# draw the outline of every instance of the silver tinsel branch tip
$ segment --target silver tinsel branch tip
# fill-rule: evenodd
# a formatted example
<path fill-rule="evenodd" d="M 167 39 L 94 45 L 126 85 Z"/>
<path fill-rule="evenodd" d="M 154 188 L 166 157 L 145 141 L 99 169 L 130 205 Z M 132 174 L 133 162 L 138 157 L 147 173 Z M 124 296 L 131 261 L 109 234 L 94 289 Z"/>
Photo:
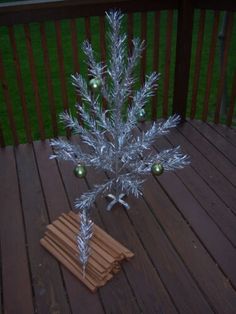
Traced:
<path fill-rule="evenodd" d="M 93 234 L 93 222 L 90 220 L 89 215 L 89 211 L 87 210 L 81 210 L 79 214 L 80 218 L 80 229 L 78 234 L 76 238 L 78 250 L 79 252 L 79 259 L 82 265 L 83 270 L 83 274 L 85 277 L 85 271 L 87 263 L 88 263 L 89 257 L 91 253 L 89 245 L 89 240 L 92 238 Z"/>

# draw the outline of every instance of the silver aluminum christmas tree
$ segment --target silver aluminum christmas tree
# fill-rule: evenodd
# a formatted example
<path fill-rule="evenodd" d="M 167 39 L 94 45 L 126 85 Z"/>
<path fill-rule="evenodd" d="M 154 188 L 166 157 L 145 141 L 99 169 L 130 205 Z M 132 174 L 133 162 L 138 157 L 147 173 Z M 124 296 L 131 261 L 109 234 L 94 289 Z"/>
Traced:
<path fill-rule="evenodd" d="M 69 160 L 75 164 L 75 176 L 82 178 L 86 175 L 86 167 L 92 167 L 96 169 L 105 171 L 110 178 L 81 195 L 75 202 L 75 207 L 80 213 L 80 232 L 77 237 L 77 241 L 80 258 L 84 271 L 90 254 L 89 241 L 93 233 L 93 224 L 89 217 L 90 210 L 98 196 L 108 194 L 110 201 L 106 210 L 110 210 L 117 202 L 129 210 L 129 205 L 123 199 L 125 195 L 132 194 L 136 197 L 142 195 L 141 188 L 144 181 L 144 177 L 148 174 L 160 175 L 163 171 L 168 171 L 183 167 L 189 163 L 189 157 L 180 153 L 180 147 L 164 150 L 158 153 L 152 152 L 151 147 L 157 137 L 168 133 L 169 129 L 175 127 L 179 121 L 179 117 L 175 115 L 171 117 L 166 121 L 161 123 L 153 123 L 150 129 L 140 134 L 134 131 L 139 120 L 145 113 L 144 108 L 150 97 L 155 94 L 159 77 L 158 73 L 153 73 L 147 76 L 143 85 L 136 93 L 132 90 L 135 82 L 134 70 L 144 48 L 144 42 L 137 39 L 133 40 L 133 50 L 131 55 L 127 55 L 127 36 L 121 33 L 121 24 L 123 16 L 120 11 L 113 11 L 107 14 L 107 19 L 110 28 L 109 35 L 109 61 L 107 65 L 95 60 L 94 52 L 89 42 L 85 41 L 83 45 L 83 50 L 88 60 L 89 75 L 93 78 L 88 82 L 79 74 L 72 76 L 73 83 L 82 100 L 82 104 L 77 104 L 76 108 L 83 121 L 83 125 L 67 111 L 60 115 L 62 122 L 76 134 L 80 136 L 81 141 L 90 147 L 89 152 L 84 151 L 79 143 L 75 144 L 61 139 L 57 139 L 50 141 L 55 153 L 50 158 Z M 107 110 L 103 110 L 100 101 L 100 95 L 104 98 L 107 104 Z"/>

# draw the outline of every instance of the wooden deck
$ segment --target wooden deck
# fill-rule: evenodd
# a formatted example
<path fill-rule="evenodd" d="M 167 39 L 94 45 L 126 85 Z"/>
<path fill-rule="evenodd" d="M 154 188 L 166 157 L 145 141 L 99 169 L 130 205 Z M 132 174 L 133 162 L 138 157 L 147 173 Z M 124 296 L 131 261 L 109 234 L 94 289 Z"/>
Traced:
<path fill-rule="evenodd" d="M 106 205 L 105 200 L 100 200 L 93 217 L 96 223 L 135 253 L 135 257 L 129 262 L 125 262 L 120 273 L 115 276 L 113 280 L 93 294 L 41 247 L 39 241 L 45 230 L 46 225 L 61 214 L 72 209 L 74 199 L 94 183 L 104 179 L 105 174 L 95 174 L 89 170 L 86 181 L 77 179 L 73 176 L 71 164 L 57 162 L 48 158 L 51 152 L 48 141 L 3 148 L 0 152 L 0 169 L 1 275 L 0 312 L 9 314 L 48 313 L 75 314 L 128 313 L 236 313 L 236 170 L 236 131 L 222 126 L 213 126 L 206 123 L 191 121 L 172 131 L 169 136 L 158 139 L 155 149 L 179 144 L 191 156 L 192 162 L 191 166 L 175 173 L 166 173 L 156 180 L 151 175 L 145 185 L 144 198 L 137 200 L 129 197 L 130 210 L 126 211 L 122 208 L 115 208 L 111 213 L 104 210 Z"/>

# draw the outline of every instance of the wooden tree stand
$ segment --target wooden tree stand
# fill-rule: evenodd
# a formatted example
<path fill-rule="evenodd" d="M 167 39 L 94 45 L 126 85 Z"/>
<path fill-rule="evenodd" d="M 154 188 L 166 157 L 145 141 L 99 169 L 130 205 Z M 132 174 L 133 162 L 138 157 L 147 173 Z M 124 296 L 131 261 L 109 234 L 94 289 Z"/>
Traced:
<path fill-rule="evenodd" d="M 76 237 L 79 231 L 79 216 L 73 212 L 69 212 L 68 214 L 63 214 L 56 220 L 52 224 L 48 225 L 44 236 L 40 241 L 41 244 L 93 292 L 95 292 L 97 288 L 102 286 L 112 279 L 113 275 L 120 270 L 120 263 L 122 260 L 131 258 L 135 255 L 125 247 L 115 240 L 103 230 L 101 228 L 94 224 L 94 233 L 92 238 L 90 241 L 91 255 L 87 264 L 85 277 L 83 275 L 83 271 L 79 260 L 78 251 L 76 243 Z"/>

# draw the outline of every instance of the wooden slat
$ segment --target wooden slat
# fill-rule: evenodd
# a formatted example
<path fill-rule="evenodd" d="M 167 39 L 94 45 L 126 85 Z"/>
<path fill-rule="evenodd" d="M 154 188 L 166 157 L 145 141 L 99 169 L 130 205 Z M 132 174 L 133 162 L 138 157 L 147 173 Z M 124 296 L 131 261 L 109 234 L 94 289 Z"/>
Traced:
<path fill-rule="evenodd" d="M 194 9 L 191 1 L 185 0 L 181 0 L 178 13 L 177 38 L 176 51 L 175 68 L 174 85 L 173 108 L 173 113 L 179 114 L 184 121 L 186 114 L 187 101 L 188 91 L 189 77 L 191 56 L 192 54 L 191 46 L 192 40 L 193 23 L 194 13 Z"/>
<path fill-rule="evenodd" d="M 79 254 L 76 239 L 80 228 L 79 221 L 79 216 L 72 213 L 62 215 L 51 224 L 48 225 L 44 236 L 40 241 L 43 246 L 47 249 L 68 268 L 72 273 L 76 267 L 77 273 L 77 277 L 93 292 L 95 292 L 96 288 L 100 287 L 106 284 L 120 268 L 118 266 L 120 262 L 127 258 L 131 258 L 135 255 L 122 245 L 113 239 L 95 224 L 94 227 L 94 234 L 90 241 L 91 254 L 86 267 L 86 275 L 83 277 L 83 268 L 78 258 Z M 49 240 L 56 250 L 52 251 L 47 245 Z M 104 268 L 104 261 L 108 265 Z M 111 242 L 114 246 L 110 246 Z M 71 218 L 68 221 L 67 218 Z"/>
<path fill-rule="evenodd" d="M 236 98 L 236 72 L 235 70 L 232 84 L 230 99 L 229 103 L 229 107 L 227 117 L 227 125 L 230 126 L 231 126 L 234 112 L 235 108 Z"/>
<path fill-rule="evenodd" d="M 205 136 L 210 143 L 214 146 L 234 165 L 236 165 L 236 147 L 229 143 L 230 142 L 225 141 L 225 139 L 211 128 L 208 124 L 202 123 L 199 121 L 193 121 L 192 124 L 197 128 L 199 132 Z"/>
<path fill-rule="evenodd" d="M 103 270 L 103 271 L 108 270 L 110 271 L 112 267 L 111 268 L 111 264 L 115 264 L 115 259 L 111 256 L 106 253 L 110 253 L 104 248 L 106 247 L 102 247 L 101 241 L 99 241 L 99 237 L 97 237 L 94 232 L 93 236 L 92 241 L 90 241 L 95 250 L 99 247 L 102 248 L 105 253 L 103 256 L 99 255 L 96 251 L 92 251 L 90 257 L 94 260 L 96 260 L 99 265 Z M 58 219 L 61 224 L 67 228 L 72 232 L 72 236 L 74 234 L 78 234 L 78 233 L 80 226 L 78 218 L 78 214 L 75 213 L 71 211 L 67 214 L 63 213 Z M 75 239 L 75 237 L 73 237 L 73 242 Z"/>
<path fill-rule="evenodd" d="M 211 10 L 228 11 L 235 11 L 235 1 L 233 0 L 219 1 L 217 2 L 213 0 L 194 0 L 194 7 L 197 8 Z"/>
<path fill-rule="evenodd" d="M 60 24 L 60 21 L 56 21 L 54 22 L 56 33 L 56 39 L 57 53 L 59 70 L 59 74 L 61 86 L 62 102 L 63 107 L 64 111 L 68 111 L 69 107 L 68 102 L 68 97 L 67 90 L 65 73 L 64 64 L 64 57 L 62 45 L 61 22 Z M 71 133 L 71 130 L 68 128 L 66 128 L 66 133 L 68 138 L 69 137 Z"/>
<path fill-rule="evenodd" d="M 55 24 L 56 36 L 57 51 L 59 70 L 60 80 L 61 84 L 61 88 L 63 107 L 66 112 L 68 109 L 68 96 L 67 91 L 65 74 L 64 63 L 64 58 L 62 44 L 61 24 L 60 21 L 55 21 L 54 24 Z"/>
<path fill-rule="evenodd" d="M 0 123 L 0 146 L 3 147 L 5 146 L 5 141 L 4 137 L 3 130 L 1 122 Z"/>
<path fill-rule="evenodd" d="M 66 254 L 69 259 L 74 261 L 77 264 L 80 275 L 84 274 L 83 273 L 83 270 L 79 261 L 78 260 L 77 247 L 75 241 L 72 242 L 70 237 L 69 239 L 66 234 L 62 233 L 61 230 L 60 230 L 53 225 L 48 225 L 47 227 L 47 231 L 44 237 L 44 239 L 50 239 L 55 245 L 57 250 L 57 248 L 59 248 L 63 250 Z M 106 278 L 103 278 L 101 273 L 99 277 L 99 270 L 100 266 L 92 256 L 91 257 L 87 265 L 87 270 L 88 278 L 89 282 L 93 284 L 94 288 L 104 285 L 106 281 Z M 73 238 L 76 238 L 74 237 L 73 236 L 73 232 L 71 232 Z M 95 289 L 93 289 L 92 293 L 93 291 L 94 293 Z M 110 278 L 107 279 L 111 279 L 112 275 Z M 79 279 L 81 280 L 81 276 Z"/>
<path fill-rule="evenodd" d="M 119 242 L 113 238 L 101 228 L 99 226 L 95 225 L 94 226 L 94 237 L 100 239 L 103 243 L 103 247 L 105 250 L 106 246 L 110 248 L 115 252 L 116 252 L 116 255 L 123 255 L 128 259 L 132 258 L 134 255 L 132 252 Z M 77 216 L 74 212 L 70 212 L 69 214 L 77 223 L 77 228 L 78 230 L 79 222 L 79 217 L 77 213 Z"/>
<path fill-rule="evenodd" d="M 162 114 L 165 119 L 168 115 L 168 101 L 170 77 L 170 73 L 171 53 L 171 44 L 173 28 L 173 10 L 169 10 L 168 12 L 167 19 L 167 29 L 166 34 L 165 59 L 165 63 L 163 89 L 163 110 Z"/>
<path fill-rule="evenodd" d="M 201 10 L 200 13 L 199 25 L 197 41 L 197 45 L 195 59 L 195 66 L 193 80 L 193 89 L 192 94 L 191 109 L 190 116 L 192 120 L 195 116 L 196 112 L 197 96 L 199 84 L 200 71 L 201 67 L 201 62 L 202 50 L 204 33 L 205 21 L 205 10 Z"/>
<path fill-rule="evenodd" d="M 205 130 L 205 132 L 201 133 L 202 122 L 196 123 L 195 121 L 191 121 L 183 128 L 186 129 L 186 135 L 189 131 L 189 136 L 191 139 L 191 143 L 195 145 L 202 153 L 207 158 L 209 162 L 213 164 L 218 170 L 229 182 L 236 187 L 236 177 L 234 172 L 235 166 L 222 154 L 220 152 L 216 147 L 210 143 L 207 136 L 205 137 L 204 135 L 207 130 L 212 134 L 217 141 L 222 136 L 217 133 L 215 129 L 208 125 L 207 124 L 205 129 L 205 122 L 203 127 Z M 201 141 L 201 145 L 197 144 Z"/>
<path fill-rule="evenodd" d="M 7 117 L 9 121 L 9 125 L 11 130 L 13 141 L 15 145 L 18 145 L 19 143 L 15 121 L 13 110 L 12 102 L 10 96 L 8 84 L 6 80 L 5 70 L 4 67 L 3 63 L 2 54 L 0 50 L 0 78 L 1 86 L 3 91 L 3 95 L 7 112 Z"/>
<path fill-rule="evenodd" d="M 43 23 L 40 23 L 40 27 L 41 41 L 42 48 L 44 61 L 44 67 L 46 75 L 48 92 L 49 104 L 53 132 L 53 136 L 56 137 L 58 134 L 57 118 L 55 102 L 51 73 L 51 68 L 50 64 L 49 57 L 47 42 L 45 30 L 45 27 Z"/>
<path fill-rule="evenodd" d="M 84 18 L 85 26 L 85 39 L 89 41 L 91 43 L 92 38 L 91 37 L 91 20 L 89 16 L 87 16 Z"/>
<path fill-rule="evenodd" d="M 78 40 L 76 23 L 76 19 L 72 19 L 70 20 L 71 38 L 72 52 L 73 60 L 74 73 L 79 73 L 80 71 L 79 57 L 78 44 Z M 81 104 L 81 98 L 79 94 L 77 92 L 76 95 L 76 99 L 77 103 Z M 79 112 L 77 116 L 77 117 L 80 123 L 82 124 L 82 122 Z"/>
<path fill-rule="evenodd" d="M 219 123 L 220 117 L 220 112 L 222 100 L 224 89 L 226 77 L 227 69 L 228 54 L 229 52 L 230 42 L 232 34 L 233 26 L 233 13 L 229 13 L 227 26 L 226 29 L 226 36 L 224 44 L 224 48 L 223 59 L 221 66 L 220 75 L 220 79 L 218 85 L 216 102 L 216 106 L 214 120 L 215 123 Z"/>
<path fill-rule="evenodd" d="M 78 39 L 76 23 L 76 19 L 71 19 L 70 22 L 71 38 L 72 48 L 73 64 L 74 68 L 74 72 L 79 73 L 80 71 L 80 67 L 78 55 L 79 55 L 78 48 Z"/>
<path fill-rule="evenodd" d="M 68 256 L 64 250 L 60 249 L 60 247 L 55 246 L 55 243 L 50 239 L 46 237 L 40 240 L 40 241 L 43 246 L 55 257 L 68 269 L 80 280 L 86 284 L 91 291 L 91 292 L 95 292 L 96 290 L 95 281 L 94 283 L 88 274 L 86 278 L 82 274 L 81 270 L 76 267 L 77 266 L 75 262 Z"/>
<path fill-rule="evenodd" d="M 16 156 L 19 181 L 21 188 L 21 195 L 22 207 L 24 216 L 29 256 L 29 260 L 31 272 L 34 279 L 32 283 L 34 291 L 34 298 L 36 307 L 35 312 L 42 314 L 51 312 L 52 307 L 55 312 L 70 313 L 70 308 L 64 287 L 61 273 L 58 264 L 42 247 L 39 242 L 49 222 L 48 214 L 36 163 L 34 155 L 33 146 L 28 144 L 19 146 L 21 147 L 16 150 Z"/>
<path fill-rule="evenodd" d="M 127 31 L 128 41 L 128 45 L 129 53 L 131 53 L 133 47 L 132 44 L 133 36 L 134 38 L 133 31 L 133 15 L 132 13 L 128 13 L 127 16 Z"/>
<path fill-rule="evenodd" d="M 49 160 L 49 156 L 53 153 L 49 145 L 49 141 L 42 142 L 34 142 L 34 148 L 36 155 L 39 172 L 43 188 L 49 216 L 51 221 L 56 219 L 64 212 L 69 212 L 71 209 L 63 183 L 55 160 Z M 98 313 L 100 314 L 104 313 L 100 299 L 98 294 L 91 294 L 85 286 L 81 285 L 79 281 L 64 268 L 61 269 L 63 276 L 64 282 L 71 308 L 72 313 L 78 313 L 85 314 L 90 313 L 94 314 Z"/>
<path fill-rule="evenodd" d="M 158 72 L 159 66 L 159 55 L 160 37 L 160 11 L 156 11 L 158 12 L 155 12 L 154 21 L 154 29 L 153 48 L 153 71 Z M 157 117 L 157 110 L 158 102 L 157 104 L 158 98 L 158 91 L 157 91 L 152 99 L 152 119 L 155 121 Z"/>
<path fill-rule="evenodd" d="M 35 63 L 33 54 L 32 43 L 29 25 L 25 24 L 24 26 L 24 30 L 26 42 L 26 46 L 27 50 L 29 64 L 33 90 L 35 101 L 36 108 L 36 112 L 39 130 L 40 138 L 42 140 L 46 139 L 45 138 L 45 131 L 43 122 L 43 118 L 41 108 L 41 104 L 39 92 L 39 87 L 37 78 L 36 73 Z"/>
<path fill-rule="evenodd" d="M 2 272 L 1 277 L 2 281 L 3 311 L 5 313 L 34 313 L 33 294 L 31 287 L 31 283 L 30 272 L 28 267 L 27 250 L 27 246 L 24 227 L 24 218 L 22 217 L 22 213 L 16 167 L 13 147 L 7 147 L 0 150 L 0 163 L 1 167 L 0 176 L 0 197 L 1 203 L 0 218 L 1 224 L 0 228 L 1 244 L 1 264 Z"/>
<path fill-rule="evenodd" d="M 225 140 L 232 144 L 232 145 L 236 147 L 236 139 L 235 141 L 236 135 L 236 130 L 235 128 L 231 128 L 226 125 L 218 124 L 217 125 L 213 123 L 208 122 L 208 126 L 209 125 L 218 133 L 223 136 Z"/>
<path fill-rule="evenodd" d="M 185 152 L 189 154 L 194 160 L 194 163 L 191 164 L 197 172 L 211 188 L 233 213 L 236 213 L 236 199 L 235 190 L 231 183 L 210 163 L 198 150 L 198 146 L 199 146 L 201 142 L 199 136 L 197 142 L 191 137 L 193 144 L 189 139 L 186 143 L 181 137 L 179 140 L 179 145 L 182 145 Z M 186 131 L 184 133 L 185 127 L 180 129 L 186 139 L 190 138 L 190 134 Z M 209 132 L 209 128 L 208 130 L 203 131 L 206 138 L 207 132 L 205 131 Z M 202 130 L 205 124 L 201 122 Z M 218 142 L 217 137 L 214 142 Z M 193 122 L 196 123 L 196 121 Z"/>
<path fill-rule="evenodd" d="M 29 116 L 27 107 L 27 103 L 25 95 L 24 87 L 21 70 L 20 62 L 18 54 L 15 36 L 13 27 L 9 25 L 8 29 L 9 37 L 12 49 L 13 54 L 13 58 L 15 66 L 16 72 L 17 83 L 19 91 L 19 94 L 21 101 L 22 110 L 24 123 L 24 127 L 25 129 L 27 142 L 31 143 L 32 141 L 32 134 Z"/>
<path fill-rule="evenodd" d="M 141 63 L 140 76 L 141 84 L 143 84 L 145 80 L 146 70 L 146 65 L 147 59 L 146 61 L 147 55 L 146 51 L 147 43 L 147 12 L 142 12 L 141 15 L 141 40 L 144 40 L 145 42 L 145 47 L 142 54 Z"/>
<path fill-rule="evenodd" d="M 207 120 L 208 111 L 209 105 L 209 101 L 211 86 L 212 82 L 213 68 L 215 57 L 215 53 L 217 40 L 219 21 L 219 12 L 215 11 L 214 15 L 214 19 L 211 37 L 210 49 L 209 54 L 209 58 L 207 70 L 206 89 L 203 103 L 202 120 L 205 121 Z"/>
<path fill-rule="evenodd" d="M 105 29 L 105 18 L 104 16 L 100 16 L 99 19 L 99 36 L 100 46 L 101 56 L 101 60 L 105 65 L 106 59 L 106 46 Z M 102 96 L 102 104 L 104 109 L 106 109 L 107 105 L 105 100 Z"/>
<path fill-rule="evenodd" d="M 103 236 L 102 232 L 98 232 L 99 228 L 101 230 L 103 230 L 96 225 L 94 225 L 94 229 L 93 240 L 91 244 L 95 243 L 96 245 L 97 246 L 102 248 L 105 253 L 105 255 L 104 256 L 100 256 L 100 261 L 98 262 L 106 268 L 110 268 L 110 267 L 109 263 L 118 265 L 117 264 L 115 258 L 119 257 L 119 254 L 117 249 L 113 247 L 110 242 L 107 241 L 108 238 Z M 68 216 L 63 215 L 64 217 L 63 223 L 66 224 L 73 224 L 73 228 L 75 228 L 78 232 L 79 228 L 79 223 L 78 214 L 73 213 L 75 212 L 70 212 Z"/>
<path fill-rule="evenodd" d="M 86 16 L 85 19 L 85 34 L 86 38 L 90 43 L 91 41 L 91 21 L 89 16 Z"/>
<path fill-rule="evenodd" d="M 42 1 L 31 0 L 26 2 L 22 1 L 15 3 L 0 4 L 1 17 L 0 21 L 0 25 L 5 25 L 20 24 L 34 22 L 38 22 L 59 19 L 66 19 L 90 16 L 95 16 L 104 15 L 104 12 L 113 9 L 119 9 L 124 12 L 137 12 L 159 10 L 178 9 L 179 2 L 176 0 L 154 1 L 137 1 L 135 2 L 131 0 L 123 1 L 116 1 L 112 0 L 104 1 L 89 0 L 85 1 L 50 1 L 48 0 Z"/>
<path fill-rule="evenodd" d="M 105 18 L 104 16 L 100 16 L 99 19 L 99 32 L 100 38 L 99 36 L 100 42 L 101 59 L 101 61 L 105 63 L 106 61 L 106 48 L 105 31 Z"/>
<path fill-rule="evenodd" d="M 134 39 L 134 22 L 133 13 L 128 13 L 127 16 L 127 31 L 128 49 L 128 55 L 130 56 L 132 54 L 133 48 L 132 40 Z M 128 104 L 131 105 L 132 101 L 132 94 L 133 92 L 131 88 L 131 92 L 128 99 Z"/>

